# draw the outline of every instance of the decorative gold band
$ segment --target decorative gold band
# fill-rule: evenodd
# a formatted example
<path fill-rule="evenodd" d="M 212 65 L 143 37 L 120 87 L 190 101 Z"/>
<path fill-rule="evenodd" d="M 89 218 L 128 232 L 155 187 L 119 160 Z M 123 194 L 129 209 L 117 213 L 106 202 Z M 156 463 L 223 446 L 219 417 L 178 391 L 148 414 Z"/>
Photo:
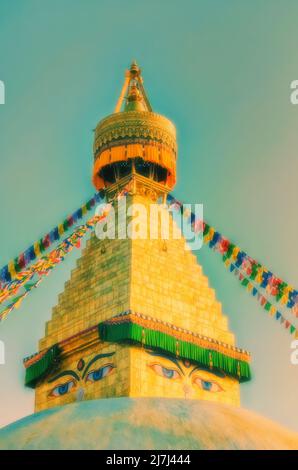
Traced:
<path fill-rule="evenodd" d="M 251 358 L 249 352 L 225 343 L 220 342 L 215 340 L 189 331 L 175 326 L 169 323 L 166 323 L 154 318 L 129 311 L 116 316 L 104 322 L 107 324 L 118 324 L 127 322 L 131 322 L 152 330 L 161 332 L 173 336 L 179 340 L 195 344 L 205 349 L 216 351 L 234 359 L 242 361 L 249 362 Z"/>

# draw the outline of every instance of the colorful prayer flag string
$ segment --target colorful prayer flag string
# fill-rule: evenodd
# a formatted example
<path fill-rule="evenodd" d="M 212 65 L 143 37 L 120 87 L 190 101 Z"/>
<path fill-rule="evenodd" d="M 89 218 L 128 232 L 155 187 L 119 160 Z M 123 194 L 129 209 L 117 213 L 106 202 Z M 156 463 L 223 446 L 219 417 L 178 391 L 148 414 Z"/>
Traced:
<path fill-rule="evenodd" d="M 237 268 L 242 269 L 248 277 L 275 298 L 275 301 L 280 303 L 289 309 L 298 318 L 298 290 L 294 288 L 280 278 L 275 275 L 264 266 L 251 257 L 243 250 L 225 237 L 213 227 L 203 221 L 195 219 L 195 216 L 192 212 L 189 219 L 195 232 L 203 231 L 203 239 L 205 244 L 222 255 L 224 262 L 231 259 Z M 183 211 L 183 203 L 174 198 L 172 195 L 167 195 L 167 203 L 171 209 Z"/>
<path fill-rule="evenodd" d="M 61 239 L 62 235 L 78 221 L 84 217 L 84 215 L 94 207 L 96 203 L 103 202 L 104 198 L 102 192 L 96 194 L 78 209 L 69 216 L 60 224 L 54 228 L 43 237 L 34 243 L 17 257 L 9 262 L 8 264 L 0 269 L 0 286 L 3 286 L 7 283 L 17 278 L 19 273 L 27 266 L 37 259 L 41 257 L 42 255 L 52 244 Z"/>
<path fill-rule="evenodd" d="M 13 298 L 0 314 L 0 321 L 4 319 L 10 314 L 13 309 L 18 308 L 33 288 L 36 288 L 40 283 L 50 272 L 54 267 L 62 262 L 65 258 L 66 254 L 70 252 L 74 247 L 79 249 L 81 240 L 86 234 L 94 229 L 97 223 L 102 222 L 106 219 L 112 207 L 112 203 L 106 203 L 102 209 L 101 213 L 90 218 L 86 223 L 75 228 L 71 235 L 62 241 L 56 248 L 46 255 L 42 256 L 38 261 L 27 269 L 18 273 L 15 280 L 8 283 L 0 293 L 0 304 L 10 299 L 14 295 L 18 293 L 21 287 L 24 287 L 24 292 L 21 294 Z M 124 188 L 117 196 L 118 199 L 127 195 L 128 189 Z M 37 282 L 31 282 L 35 275 L 38 277 Z"/>
<path fill-rule="evenodd" d="M 261 293 L 259 291 L 251 281 L 241 273 L 240 269 L 236 267 L 236 265 L 229 260 L 226 260 L 224 264 L 229 271 L 233 273 L 243 287 L 254 297 L 255 297 L 264 310 L 268 312 L 271 317 L 278 321 L 288 330 L 291 335 L 298 337 L 298 331 L 295 325 L 294 325 L 288 320 L 283 316 L 281 312 L 277 310 L 276 306 L 274 305 Z"/>
<path fill-rule="evenodd" d="M 57 247 L 48 254 L 42 257 L 38 262 L 31 266 L 29 270 L 24 275 L 21 284 L 14 286 L 13 292 L 17 293 L 20 288 L 24 287 L 25 292 L 13 298 L 13 299 L 0 314 L 0 320 L 4 320 L 12 310 L 19 307 L 23 301 L 31 291 L 32 289 L 37 287 L 40 283 L 50 272 L 53 268 L 64 260 L 66 254 L 72 251 L 74 247 L 79 248 L 81 239 L 99 222 L 102 222 L 107 216 L 110 205 L 106 205 L 106 209 L 100 214 L 89 219 L 87 223 L 76 228 L 71 235 L 61 242 Z M 37 282 L 30 283 L 30 281 L 36 274 L 38 278 Z"/>

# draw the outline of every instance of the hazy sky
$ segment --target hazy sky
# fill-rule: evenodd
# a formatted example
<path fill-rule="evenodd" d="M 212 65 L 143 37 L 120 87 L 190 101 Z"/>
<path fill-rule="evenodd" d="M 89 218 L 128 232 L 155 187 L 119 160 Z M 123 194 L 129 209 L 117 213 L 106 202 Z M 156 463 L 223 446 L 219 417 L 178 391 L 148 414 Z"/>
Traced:
<path fill-rule="evenodd" d="M 135 57 L 142 67 L 146 87 L 154 109 L 170 117 L 177 124 L 179 145 L 178 180 L 175 195 L 184 201 L 204 203 L 204 217 L 225 235 L 290 283 L 298 287 L 297 239 L 298 107 L 290 103 L 290 82 L 298 77 L 297 45 L 298 41 L 298 2 L 294 0 L 205 0 L 163 1 L 67 0 L 0 0 L 0 78 L 6 85 L 6 104 L 0 107 L 0 202 L 1 206 L 0 259 L 1 266 L 49 230 L 94 193 L 91 183 L 93 129 L 100 118 L 112 112 L 122 85 L 125 69 Z M 205 247 L 199 253 L 199 259 L 217 294 L 240 346 L 252 352 L 253 381 L 241 387 L 243 405 L 298 431 L 297 407 L 298 367 L 290 364 L 290 336 L 276 321 L 272 320 L 224 267 L 219 256 Z M 44 326 L 75 263 L 78 253 L 72 255 L 48 277 L 0 327 L 0 338 L 6 345 L 6 364 L 0 367 L 0 426 L 33 412 L 34 391 L 24 389 L 22 358 L 36 351 L 38 339 L 43 336 Z"/>

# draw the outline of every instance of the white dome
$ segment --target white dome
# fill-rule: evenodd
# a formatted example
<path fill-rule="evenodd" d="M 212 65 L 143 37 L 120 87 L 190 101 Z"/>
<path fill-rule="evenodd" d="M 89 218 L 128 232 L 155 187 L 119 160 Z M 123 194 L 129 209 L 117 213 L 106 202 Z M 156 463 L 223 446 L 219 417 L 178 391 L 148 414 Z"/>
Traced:
<path fill-rule="evenodd" d="M 164 449 L 190 450 L 195 449 L 298 449 L 298 435 L 266 419 L 244 409 L 206 401 L 184 400 L 159 398 L 110 398 L 82 402 L 49 409 L 26 417 L 0 430 L 0 449 L 106 449 L 110 450 L 139 449 L 157 450 Z"/>

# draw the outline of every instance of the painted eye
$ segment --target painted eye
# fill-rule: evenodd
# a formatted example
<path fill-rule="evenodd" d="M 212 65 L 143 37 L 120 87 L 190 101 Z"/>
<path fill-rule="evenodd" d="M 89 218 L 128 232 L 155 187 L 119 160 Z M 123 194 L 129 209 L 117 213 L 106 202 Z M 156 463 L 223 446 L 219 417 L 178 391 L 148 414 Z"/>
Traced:
<path fill-rule="evenodd" d="M 180 375 L 177 371 L 173 369 L 167 368 L 159 364 L 153 364 L 149 366 L 159 375 L 166 378 L 171 379 L 176 379 L 180 377 Z"/>
<path fill-rule="evenodd" d="M 49 396 L 57 397 L 60 396 L 64 395 L 70 392 L 75 385 L 75 383 L 72 379 L 71 381 L 61 384 L 57 386 L 50 392 Z"/>
<path fill-rule="evenodd" d="M 113 365 L 109 364 L 107 365 L 102 367 L 96 370 L 92 371 L 87 374 L 86 381 L 95 382 L 100 380 L 107 376 L 113 371 L 114 367 Z"/>
<path fill-rule="evenodd" d="M 199 386 L 202 390 L 210 392 L 219 392 L 223 390 L 223 388 L 216 382 L 205 380 L 199 377 L 197 377 L 194 381 L 195 384 Z"/>

